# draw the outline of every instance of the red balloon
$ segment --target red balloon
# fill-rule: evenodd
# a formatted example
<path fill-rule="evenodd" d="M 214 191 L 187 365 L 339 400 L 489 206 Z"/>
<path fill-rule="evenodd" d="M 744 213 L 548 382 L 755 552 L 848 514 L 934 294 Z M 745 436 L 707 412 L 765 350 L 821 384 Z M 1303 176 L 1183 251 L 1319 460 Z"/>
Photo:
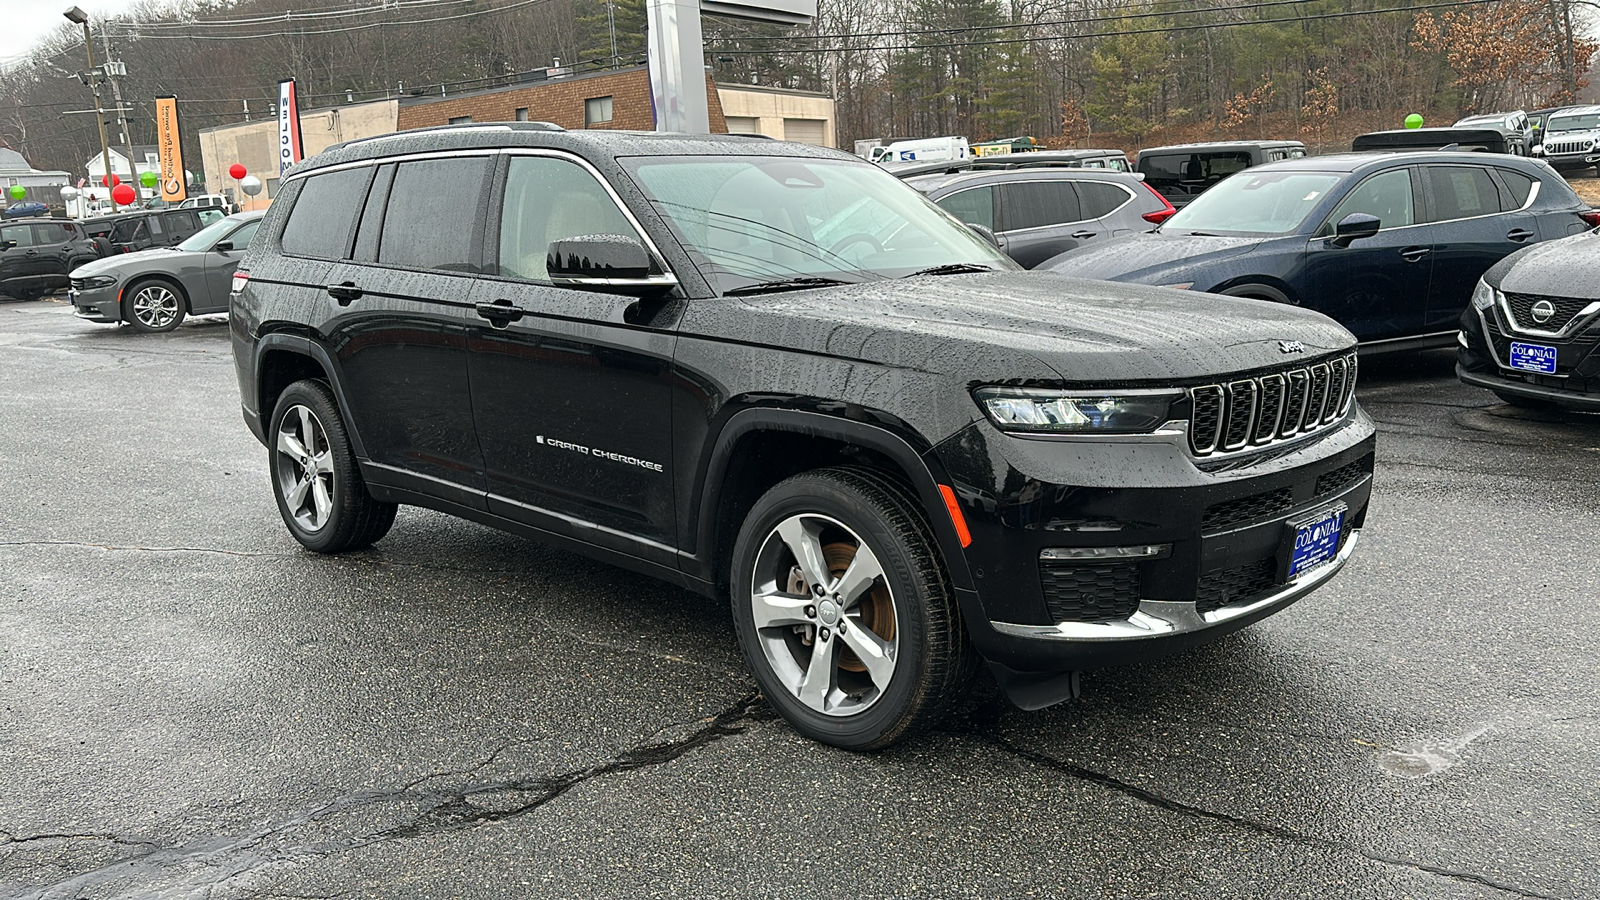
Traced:
<path fill-rule="evenodd" d="M 121 183 L 120 177 L 113 173 L 108 176 L 103 176 L 102 181 L 102 185 L 113 187 Z"/>
<path fill-rule="evenodd" d="M 247 175 L 247 168 L 241 164 L 235 163 L 228 170 L 229 176 L 237 180 L 242 179 Z"/>
<path fill-rule="evenodd" d="M 127 205 L 133 203 L 136 199 L 136 193 L 132 185 L 120 184 L 112 189 L 112 198 L 118 205 Z"/>

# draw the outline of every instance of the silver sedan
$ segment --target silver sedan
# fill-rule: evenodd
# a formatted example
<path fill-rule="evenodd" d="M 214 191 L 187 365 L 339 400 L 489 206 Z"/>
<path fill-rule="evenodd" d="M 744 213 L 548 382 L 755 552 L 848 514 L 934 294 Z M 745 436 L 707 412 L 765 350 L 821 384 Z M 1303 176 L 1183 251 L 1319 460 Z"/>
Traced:
<path fill-rule="evenodd" d="M 86 320 L 111 323 L 129 322 L 139 332 L 164 332 L 173 329 L 189 314 L 227 312 L 231 279 L 264 214 L 258 211 L 237 214 L 218 220 L 177 245 L 109 256 L 83 265 L 72 271 L 69 297 L 77 316 Z"/>

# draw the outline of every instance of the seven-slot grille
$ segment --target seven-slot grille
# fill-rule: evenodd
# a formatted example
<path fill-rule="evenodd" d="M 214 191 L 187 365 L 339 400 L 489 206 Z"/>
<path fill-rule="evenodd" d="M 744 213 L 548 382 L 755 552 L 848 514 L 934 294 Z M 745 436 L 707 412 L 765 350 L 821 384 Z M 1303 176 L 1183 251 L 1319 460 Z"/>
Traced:
<path fill-rule="evenodd" d="M 1525 294 L 1504 293 L 1506 308 L 1511 317 L 1510 325 L 1517 330 L 1533 330 L 1555 333 L 1560 332 L 1596 300 L 1587 299 Z M 1548 302 L 1554 311 L 1545 321 L 1539 322 L 1534 315 L 1534 306 L 1542 301 Z"/>
<path fill-rule="evenodd" d="M 1545 142 L 1544 151 L 1545 155 L 1554 154 L 1581 153 L 1590 150 L 1590 141 L 1563 141 L 1559 142 Z"/>
<path fill-rule="evenodd" d="M 1347 411 L 1354 393 L 1357 365 L 1354 353 L 1295 369 L 1189 389 L 1192 405 L 1190 436 L 1191 449 L 1198 457 L 1265 446 L 1311 432 L 1340 419 Z"/>

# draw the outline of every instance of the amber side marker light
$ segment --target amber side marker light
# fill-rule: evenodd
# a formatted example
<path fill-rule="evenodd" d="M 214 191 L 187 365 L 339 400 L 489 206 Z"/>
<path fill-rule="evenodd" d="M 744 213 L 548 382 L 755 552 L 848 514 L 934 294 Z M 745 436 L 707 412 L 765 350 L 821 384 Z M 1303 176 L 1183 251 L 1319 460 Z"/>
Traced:
<path fill-rule="evenodd" d="M 938 486 L 960 543 L 963 548 L 968 547 L 972 541 L 971 534 L 958 503 L 956 495 L 950 486 L 940 484 Z"/>

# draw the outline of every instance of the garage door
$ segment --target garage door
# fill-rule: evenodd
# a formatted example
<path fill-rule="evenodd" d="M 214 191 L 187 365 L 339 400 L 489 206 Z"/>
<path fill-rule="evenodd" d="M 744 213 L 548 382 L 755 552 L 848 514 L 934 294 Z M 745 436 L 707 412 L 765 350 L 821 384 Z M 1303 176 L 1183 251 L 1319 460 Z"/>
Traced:
<path fill-rule="evenodd" d="M 727 132 L 734 134 L 759 134 L 759 120 L 755 117 L 726 116 Z"/>
<path fill-rule="evenodd" d="M 798 142 L 821 146 L 825 145 L 825 120 L 814 119 L 784 118 L 784 124 L 785 140 Z"/>

